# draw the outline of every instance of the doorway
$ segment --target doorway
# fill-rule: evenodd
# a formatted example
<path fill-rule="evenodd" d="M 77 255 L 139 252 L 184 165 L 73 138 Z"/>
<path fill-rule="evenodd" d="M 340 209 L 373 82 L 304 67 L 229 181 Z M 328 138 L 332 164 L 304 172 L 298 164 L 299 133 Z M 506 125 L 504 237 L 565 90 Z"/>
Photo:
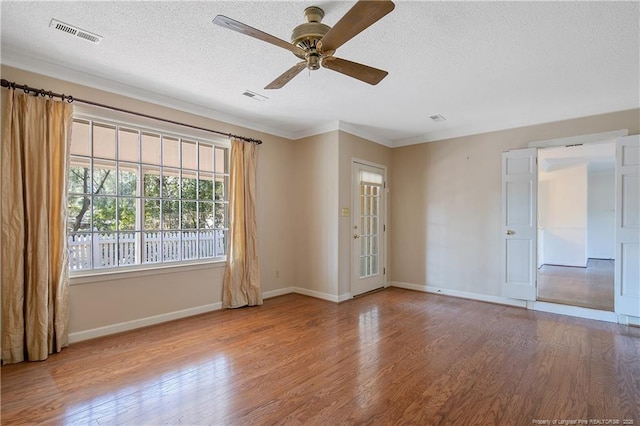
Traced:
<path fill-rule="evenodd" d="M 352 277 L 351 292 L 353 296 L 375 290 L 384 287 L 386 270 L 385 265 L 385 241 L 384 234 L 386 227 L 384 222 L 385 204 L 385 169 L 369 164 L 365 164 L 354 161 L 352 177 L 353 211 L 352 268 Z"/>
<path fill-rule="evenodd" d="M 614 311 L 615 205 L 615 142 L 540 149 L 538 153 L 538 202 L 537 235 L 538 243 L 537 300 L 608 311 Z"/>
<path fill-rule="evenodd" d="M 526 306 L 539 310 L 608 321 L 616 320 L 621 323 L 640 325 L 640 135 L 627 136 L 627 129 L 609 132 L 543 141 L 531 142 L 529 148 L 502 152 L 502 272 L 502 296 L 526 302 Z M 538 300 L 537 287 L 537 263 L 538 169 L 537 164 L 539 148 L 599 143 L 615 139 L 615 205 L 614 308 L 613 312 L 567 306 L 563 303 L 546 303 Z"/>

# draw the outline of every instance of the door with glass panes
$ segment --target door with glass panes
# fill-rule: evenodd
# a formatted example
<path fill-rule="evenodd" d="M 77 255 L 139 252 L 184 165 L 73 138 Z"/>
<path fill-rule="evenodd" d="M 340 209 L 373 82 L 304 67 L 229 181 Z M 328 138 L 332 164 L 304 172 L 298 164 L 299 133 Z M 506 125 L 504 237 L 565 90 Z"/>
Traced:
<path fill-rule="evenodd" d="M 385 170 L 374 166 L 353 162 L 353 178 L 352 253 L 352 279 L 351 292 L 354 296 L 383 287 L 385 283 L 385 239 L 384 235 L 386 228 L 384 221 L 385 201 Z"/>

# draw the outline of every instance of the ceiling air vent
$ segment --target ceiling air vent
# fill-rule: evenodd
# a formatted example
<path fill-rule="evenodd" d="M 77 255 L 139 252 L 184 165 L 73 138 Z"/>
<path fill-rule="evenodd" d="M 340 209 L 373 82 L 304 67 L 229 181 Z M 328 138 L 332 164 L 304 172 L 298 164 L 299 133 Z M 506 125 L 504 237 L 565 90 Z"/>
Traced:
<path fill-rule="evenodd" d="M 430 118 L 435 122 L 441 122 L 446 120 L 446 118 L 440 114 L 435 114 L 437 115 L 431 115 Z"/>
<path fill-rule="evenodd" d="M 245 90 L 242 94 L 257 101 L 264 101 L 268 99 L 268 98 L 255 92 L 249 90 Z"/>
<path fill-rule="evenodd" d="M 55 29 L 66 33 L 94 43 L 100 43 L 103 37 L 93 33 L 83 30 L 79 28 L 62 22 L 55 19 L 52 19 L 49 26 Z"/>

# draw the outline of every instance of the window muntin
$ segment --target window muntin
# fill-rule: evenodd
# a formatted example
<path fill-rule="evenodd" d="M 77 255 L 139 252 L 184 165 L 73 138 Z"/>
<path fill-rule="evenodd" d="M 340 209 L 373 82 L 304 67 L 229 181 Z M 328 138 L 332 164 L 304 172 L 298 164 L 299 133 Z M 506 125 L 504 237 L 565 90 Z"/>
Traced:
<path fill-rule="evenodd" d="M 380 270 L 379 260 L 380 254 L 379 245 L 379 241 L 381 237 L 380 217 L 380 207 L 383 185 L 383 178 L 382 174 L 362 170 L 359 174 L 360 186 L 360 278 L 365 278 L 379 274 Z"/>
<path fill-rule="evenodd" d="M 203 260 L 221 259 L 226 255 L 228 220 L 227 184 L 228 180 L 228 148 L 209 141 L 104 121 L 75 117 L 73 123 L 69 171 L 67 233 L 68 237 L 71 271 L 100 270 L 125 266 Z"/>

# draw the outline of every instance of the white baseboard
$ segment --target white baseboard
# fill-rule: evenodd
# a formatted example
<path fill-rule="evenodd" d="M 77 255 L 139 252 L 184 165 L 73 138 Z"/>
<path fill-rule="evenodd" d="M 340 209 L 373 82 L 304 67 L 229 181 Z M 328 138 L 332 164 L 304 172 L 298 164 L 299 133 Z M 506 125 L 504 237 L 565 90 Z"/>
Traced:
<path fill-rule="evenodd" d="M 294 287 L 294 291 L 295 293 L 304 295 L 325 300 L 337 303 L 340 302 L 340 297 L 335 295 L 330 294 L 316 291 L 298 287 Z"/>
<path fill-rule="evenodd" d="M 294 293 L 296 288 L 292 287 L 287 287 L 285 288 L 263 292 L 263 299 L 267 299 L 287 294 Z"/>
<path fill-rule="evenodd" d="M 621 324 L 626 325 L 639 326 L 640 328 L 640 317 L 630 316 L 620 314 L 622 315 L 618 315 L 618 322 Z"/>
<path fill-rule="evenodd" d="M 618 315 L 613 312 L 604 311 L 568 305 L 564 305 L 538 301 L 530 302 L 530 308 L 537 311 L 552 313 L 576 317 L 596 320 L 615 323 L 619 322 Z"/>
<path fill-rule="evenodd" d="M 299 287 L 288 287 L 286 288 L 263 293 L 263 298 L 267 299 L 268 298 L 286 294 L 294 293 L 308 296 L 338 303 L 353 299 L 352 293 L 345 293 L 341 295 L 336 296 L 331 294 L 320 292 Z"/>
<path fill-rule="evenodd" d="M 222 303 L 218 302 L 212 304 L 180 310 L 118 323 L 96 328 L 75 332 L 69 334 L 69 343 L 76 343 L 82 341 L 153 325 L 191 316 L 222 309 Z M 332 295 L 296 287 L 287 287 L 285 288 L 269 291 L 263 293 L 263 298 L 266 299 L 291 293 L 297 293 L 334 302 L 346 300 L 351 298 L 350 294 L 344 295 L 339 297 Z"/>
<path fill-rule="evenodd" d="M 138 319 L 96 328 L 72 333 L 69 334 L 69 342 L 74 343 L 126 331 L 157 324 L 173 320 L 222 309 L 222 303 L 218 302 L 212 304 L 176 311 L 166 313 Z"/>
<path fill-rule="evenodd" d="M 339 295 L 338 298 L 338 302 L 342 302 L 344 301 L 351 300 L 353 297 L 351 293 L 344 293 L 346 294 Z"/>
<path fill-rule="evenodd" d="M 401 288 L 429 293 L 438 294 L 474 300 L 499 304 L 504 305 L 526 308 L 526 302 L 519 300 L 470 292 L 426 286 L 408 283 L 393 281 L 390 286 Z"/>
<path fill-rule="evenodd" d="M 320 292 L 298 287 L 287 287 L 284 288 L 266 292 L 263 293 L 263 298 L 266 299 L 283 295 L 293 293 L 304 295 L 321 299 L 336 302 L 338 303 L 352 299 L 353 297 L 351 293 L 347 293 L 337 296 L 326 293 Z"/>
<path fill-rule="evenodd" d="M 614 314 L 616 313 L 544 302 L 527 302 L 518 300 L 469 292 L 433 287 L 401 282 L 389 282 L 387 286 L 389 286 L 430 293 L 519 307 L 523 307 L 539 311 L 617 323 L 640 326 L 640 318 Z M 222 302 L 161 314 L 68 334 L 69 342 L 74 343 L 126 331 L 222 309 Z M 339 296 L 298 287 L 285 287 L 285 288 L 264 292 L 262 297 L 266 299 L 292 293 L 296 293 L 337 303 L 352 299 L 351 293 L 346 293 Z"/>
<path fill-rule="evenodd" d="M 293 293 L 304 295 L 325 300 L 332 301 L 337 303 L 352 299 L 351 293 L 347 293 L 337 296 L 326 293 L 311 290 L 299 287 L 288 287 L 284 288 L 266 292 L 263 293 L 263 298 L 266 299 L 283 295 Z"/>
<path fill-rule="evenodd" d="M 640 325 L 640 318 L 618 315 L 613 312 L 603 311 L 580 307 L 535 301 L 530 302 L 500 297 L 484 295 L 475 293 L 419 285 L 401 282 L 391 282 L 392 286 L 406 289 L 451 296 L 481 301 L 525 308 L 538 311 L 596 320 L 608 322 L 635 325 Z"/>

